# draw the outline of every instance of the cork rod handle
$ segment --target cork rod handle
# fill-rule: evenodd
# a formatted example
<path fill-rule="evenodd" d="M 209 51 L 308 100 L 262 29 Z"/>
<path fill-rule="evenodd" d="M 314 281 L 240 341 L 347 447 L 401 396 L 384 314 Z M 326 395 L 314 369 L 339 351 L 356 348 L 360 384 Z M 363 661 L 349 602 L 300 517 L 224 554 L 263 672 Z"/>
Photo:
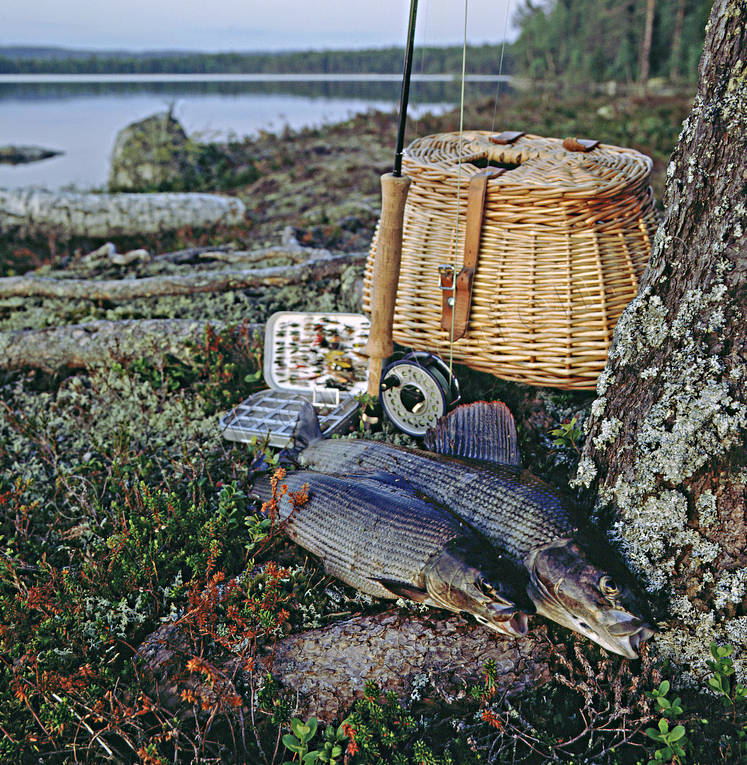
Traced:
<path fill-rule="evenodd" d="M 368 394 L 374 397 L 378 396 L 383 361 L 393 353 L 392 329 L 395 301 L 399 277 L 401 256 L 404 209 L 411 179 L 406 176 L 396 176 L 389 172 L 381 177 L 382 195 L 382 209 L 379 226 L 377 250 L 373 270 L 370 330 L 366 350 L 369 359 Z"/>

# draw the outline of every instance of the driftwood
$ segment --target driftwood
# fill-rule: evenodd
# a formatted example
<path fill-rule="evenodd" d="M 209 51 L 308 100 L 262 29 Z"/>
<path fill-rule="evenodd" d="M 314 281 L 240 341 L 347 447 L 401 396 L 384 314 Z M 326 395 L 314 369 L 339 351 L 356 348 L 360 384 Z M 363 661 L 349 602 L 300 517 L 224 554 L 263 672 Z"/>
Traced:
<path fill-rule="evenodd" d="M 99 238 L 128 235 L 153 234 L 185 227 L 208 228 L 218 225 L 239 225 L 244 221 L 245 205 L 236 198 L 204 193 L 126 193 L 104 194 L 42 191 L 31 189 L 13 190 L 0 190 L 0 233 L 17 232 L 22 236 L 53 236 L 65 239 L 73 237 L 92 237 Z"/>
<path fill-rule="evenodd" d="M 120 321 L 94 321 L 89 323 L 32 330 L 0 332 L 0 368 L 30 367 L 50 371 L 63 367 L 80 368 L 122 358 L 134 357 L 156 359 L 167 353 L 187 362 L 191 352 L 189 344 L 200 341 L 204 337 L 206 321 L 171 319 L 147 319 Z M 212 329 L 221 330 L 222 324 L 211 321 Z M 248 329 L 262 331 L 262 325 L 250 325 Z"/>
<path fill-rule="evenodd" d="M 179 275 L 172 274 L 136 279 L 108 280 L 78 279 L 56 279 L 36 276 L 32 274 L 0 278 L 0 298 L 19 297 L 49 297 L 100 300 L 116 302 L 137 298 L 168 295 L 178 295 L 224 291 L 234 289 L 280 286 L 321 279 L 339 275 L 348 265 L 363 265 L 367 253 L 358 252 L 313 258 L 301 264 L 242 270 L 205 271 Z"/>
<path fill-rule="evenodd" d="M 271 652 L 260 658 L 254 668 L 260 673 L 269 670 L 288 688 L 299 693 L 299 714 L 316 716 L 325 721 L 341 717 L 357 697 L 362 696 L 366 681 L 373 681 L 404 699 L 412 690 L 416 680 L 427 679 L 443 699 L 452 700 L 460 697 L 467 684 L 480 680 L 487 659 L 495 661 L 499 675 L 499 692 L 516 693 L 549 680 L 548 643 L 542 640 L 545 628 L 537 627 L 527 636 L 517 639 L 500 636 L 483 627 L 454 616 L 445 617 L 436 612 L 409 614 L 391 610 L 378 614 L 357 617 L 279 640 Z M 158 679 L 160 700 L 178 700 L 186 662 L 192 657 L 176 624 L 164 624 L 144 642 L 138 651 Z M 237 661 L 229 655 L 217 669 L 231 677 Z"/>

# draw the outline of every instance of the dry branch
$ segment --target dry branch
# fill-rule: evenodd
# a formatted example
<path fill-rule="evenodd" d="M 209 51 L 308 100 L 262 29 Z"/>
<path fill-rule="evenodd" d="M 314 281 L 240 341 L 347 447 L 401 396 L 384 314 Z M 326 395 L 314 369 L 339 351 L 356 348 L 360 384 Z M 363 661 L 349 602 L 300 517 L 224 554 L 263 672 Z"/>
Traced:
<path fill-rule="evenodd" d="M 112 360 L 133 357 L 157 359 L 167 352 L 187 362 L 191 352 L 190 343 L 198 342 L 204 337 L 206 321 L 171 319 L 147 319 L 143 320 L 109 321 L 101 320 L 88 323 L 35 330 L 0 332 L 0 368 L 30 367 L 51 371 L 65 366 L 75 368 L 98 364 Z M 214 329 L 221 329 L 221 323 L 210 322 Z M 262 330 L 261 325 L 250 325 L 250 330 Z"/>
<path fill-rule="evenodd" d="M 173 274 L 135 279 L 109 280 L 77 279 L 57 279 L 28 275 L 0 278 L 0 298 L 19 297 L 49 297 L 100 300 L 116 302 L 145 297 L 216 292 L 236 289 L 280 286 L 338 276 L 348 265 L 363 265 L 367 253 L 356 252 L 331 256 L 315 257 L 301 264 L 241 270 L 207 271 L 178 275 Z"/>

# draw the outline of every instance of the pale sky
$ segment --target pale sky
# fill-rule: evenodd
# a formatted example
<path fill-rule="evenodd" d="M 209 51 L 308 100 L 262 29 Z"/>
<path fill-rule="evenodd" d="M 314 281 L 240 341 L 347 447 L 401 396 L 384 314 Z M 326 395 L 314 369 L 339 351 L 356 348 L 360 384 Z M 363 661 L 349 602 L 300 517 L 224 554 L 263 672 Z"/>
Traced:
<path fill-rule="evenodd" d="M 119 48 L 132 50 L 179 49 L 210 51 L 229 51 L 377 47 L 388 45 L 404 45 L 410 0 L 197 0 L 0 0 L 0 45 L 44 45 L 99 49 Z M 465 0 L 419 0 L 415 45 L 461 44 L 464 30 Z M 467 38 L 472 43 L 498 43 L 504 39 L 508 3 L 511 16 L 521 0 L 467 0 Z M 509 20 L 508 37 L 513 38 Z"/>

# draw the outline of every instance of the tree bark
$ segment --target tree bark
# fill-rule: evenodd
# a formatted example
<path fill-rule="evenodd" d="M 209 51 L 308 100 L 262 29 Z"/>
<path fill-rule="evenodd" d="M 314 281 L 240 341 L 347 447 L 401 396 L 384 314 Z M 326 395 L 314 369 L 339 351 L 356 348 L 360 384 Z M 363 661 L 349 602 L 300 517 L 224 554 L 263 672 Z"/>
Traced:
<path fill-rule="evenodd" d="M 88 323 L 35 330 L 24 330 L 0 333 L 0 368 L 10 369 L 24 367 L 36 368 L 51 372 L 63 367 L 80 368 L 108 362 L 112 360 L 134 357 L 155 360 L 168 353 L 188 363 L 192 351 L 189 345 L 201 341 L 204 337 L 206 321 L 171 319 L 149 319 L 144 320 L 110 321 L 101 320 Z M 219 331 L 225 325 L 211 321 L 212 328 Z M 263 326 L 249 325 L 251 331 L 262 332 Z"/>
<path fill-rule="evenodd" d="M 442 616 L 435 612 L 415 615 L 391 610 L 379 614 L 360 616 L 282 639 L 256 663 L 256 671 L 270 671 L 287 687 L 299 693 L 298 713 L 304 716 L 314 715 L 325 721 L 340 719 L 356 698 L 362 696 L 366 681 L 372 681 L 404 698 L 411 692 L 416 677 L 426 678 L 444 699 L 452 700 L 463 693 L 466 685 L 478 681 L 484 673 L 484 664 L 489 659 L 496 661 L 499 690 L 513 694 L 550 680 L 549 647 L 543 627 L 535 628 L 529 635 L 517 639 L 500 636 L 480 625 L 470 624 L 455 616 Z M 161 702 L 176 704 L 180 691 L 179 681 L 186 661 L 191 658 L 175 624 L 164 624 L 143 642 L 139 650 L 158 679 Z M 229 664 L 236 660 L 229 656 L 226 660 Z"/>
<path fill-rule="evenodd" d="M 710 641 L 735 644 L 739 677 L 747 675 L 747 473 L 744 444 L 747 427 L 747 259 L 745 255 L 747 224 L 747 62 L 744 57 L 747 15 L 744 1 L 716 0 L 708 26 L 697 96 L 669 166 L 665 198 L 665 213 L 639 293 L 618 322 L 606 369 L 600 378 L 576 483 L 599 488 L 599 508 L 613 519 L 611 533 L 659 603 L 668 626 L 653 641 L 657 653 L 671 659 L 687 673 L 703 674 Z"/>
<path fill-rule="evenodd" d="M 74 237 L 89 237 L 98 238 L 157 233 L 187 227 L 196 229 L 209 228 L 219 225 L 234 226 L 244 223 L 245 205 L 236 198 L 204 193 L 127 193 L 105 194 L 42 191 L 31 189 L 13 190 L 0 190 L 0 234 L 16 233 L 21 236 L 52 236 L 63 239 Z"/>
<path fill-rule="evenodd" d="M 144 297 L 191 294 L 257 287 L 280 286 L 338 276 L 350 265 L 361 265 L 365 263 L 367 253 L 344 253 L 337 255 L 327 255 L 310 259 L 301 264 L 242 270 L 204 271 L 187 274 L 173 274 L 135 279 L 107 280 L 81 279 L 54 279 L 31 274 L 0 278 L 0 298 L 33 296 L 98 300 L 118 302 Z"/>

